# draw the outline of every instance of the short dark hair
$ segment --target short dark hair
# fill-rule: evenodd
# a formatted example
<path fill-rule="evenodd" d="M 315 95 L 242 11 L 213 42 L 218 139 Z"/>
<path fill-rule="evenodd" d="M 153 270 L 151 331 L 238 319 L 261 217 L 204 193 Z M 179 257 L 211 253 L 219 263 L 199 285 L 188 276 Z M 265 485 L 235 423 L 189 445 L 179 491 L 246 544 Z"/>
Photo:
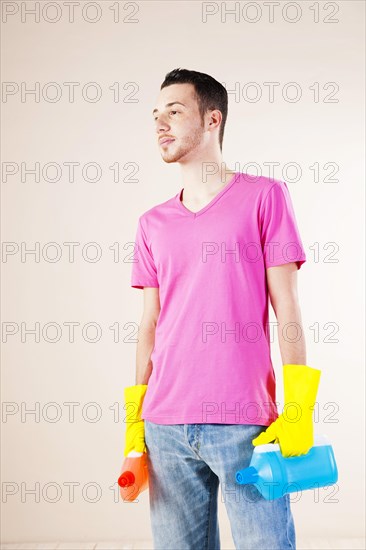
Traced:
<path fill-rule="evenodd" d="M 219 142 L 221 152 L 222 150 L 222 145 L 228 110 L 228 95 L 224 86 L 209 75 L 199 72 L 178 68 L 167 73 L 160 89 L 175 84 L 191 83 L 194 87 L 202 123 L 205 113 L 209 110 L 219 109 L 222 114 L 222 120 L 219 133 Z"/>

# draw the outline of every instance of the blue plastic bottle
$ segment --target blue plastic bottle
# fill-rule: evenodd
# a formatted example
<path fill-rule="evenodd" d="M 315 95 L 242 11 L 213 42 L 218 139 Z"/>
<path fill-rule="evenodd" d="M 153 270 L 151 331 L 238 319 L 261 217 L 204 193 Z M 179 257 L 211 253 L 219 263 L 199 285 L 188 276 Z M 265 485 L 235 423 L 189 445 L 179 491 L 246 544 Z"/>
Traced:
<path fill-rule="evenodd" d="M 273 500 L 289 493 L 331 485 L 338 481 L 338 471 L 332 447 L 326 435 L 314 435 L 314 446 L 304 455 L 283 458 L 279 444 L 267 444 L 255 446 L 249 467 L 238 471 L 235 476 L 236 482 L 241 485 L 254 484 L 266 500 Z"/>

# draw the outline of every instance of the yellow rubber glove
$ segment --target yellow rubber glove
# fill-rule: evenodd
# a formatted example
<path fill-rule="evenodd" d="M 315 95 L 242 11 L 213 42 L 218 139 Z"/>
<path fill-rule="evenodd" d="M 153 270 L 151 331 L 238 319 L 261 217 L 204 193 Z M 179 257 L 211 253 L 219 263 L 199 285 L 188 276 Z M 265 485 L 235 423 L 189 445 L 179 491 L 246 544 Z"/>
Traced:
<path fill-rule="evenodd" d="M 283 368 L 284 390 L 284 400 L 285 404 L 283 412 L 270 426 L 252 441 L 253 446 L 274 442 L 278 443 L 283 457 L 299 456 L 307 453 L 314 444 L 313 423 L 313 409 L 315 402 L 320 379 L 321 371 L 304 365 L 285 364 Z"/>
<path fill-rule="evenodd" d="M 144 432 L 144 421 L 141 417 L 143 400 L 148 386 L 143 384 L 140 384 L 124 388 L 125 407 L 128 411 L 126 415 L 126 426 L 125 443 L 124 456 L 128 455 L 130 451 L 146 452 Z"/>

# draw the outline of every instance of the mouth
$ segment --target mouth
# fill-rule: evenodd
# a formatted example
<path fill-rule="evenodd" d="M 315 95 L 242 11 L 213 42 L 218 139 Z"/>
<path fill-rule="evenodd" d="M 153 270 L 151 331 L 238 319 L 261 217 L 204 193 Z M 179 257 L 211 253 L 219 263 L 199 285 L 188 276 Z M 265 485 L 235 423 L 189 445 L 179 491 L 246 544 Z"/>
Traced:
<path fill-rule="evenodd" d="M 176 140 L 169 138 L 164 138 L 166 139 L 162 139 L 159 143 L 160 146 L 167 146 L 174 141 Z"/>

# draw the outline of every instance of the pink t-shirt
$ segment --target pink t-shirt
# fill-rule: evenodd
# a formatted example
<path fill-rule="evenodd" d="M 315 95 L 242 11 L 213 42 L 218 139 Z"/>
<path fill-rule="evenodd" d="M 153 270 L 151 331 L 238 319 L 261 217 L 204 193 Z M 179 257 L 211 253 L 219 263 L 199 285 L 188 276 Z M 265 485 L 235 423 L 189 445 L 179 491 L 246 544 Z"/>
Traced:
<path fill-rule="evenodd" d="M 270 425 L 278 416 L 275 392 L 276 379 L 270 356 L 270 336 L 268 328 L 268 291 L 266 283 L 266 268 L 296 261 L 299 269 L 306 259 L 286 182 L 236 172 L 231 179 L 207 205 L 195 213 L 187 209 L 180 200 L 183 189 L 172 198 L 146 211 L 138 220 L 134 261 L 132 268 L 131 287 L 159 287 L 161 309 L 156 327 L 154 348 L 151 355 L 153 369 L 143 403 L 142 418 L 158 424 L 198 423 L 243 424 Z"/>

